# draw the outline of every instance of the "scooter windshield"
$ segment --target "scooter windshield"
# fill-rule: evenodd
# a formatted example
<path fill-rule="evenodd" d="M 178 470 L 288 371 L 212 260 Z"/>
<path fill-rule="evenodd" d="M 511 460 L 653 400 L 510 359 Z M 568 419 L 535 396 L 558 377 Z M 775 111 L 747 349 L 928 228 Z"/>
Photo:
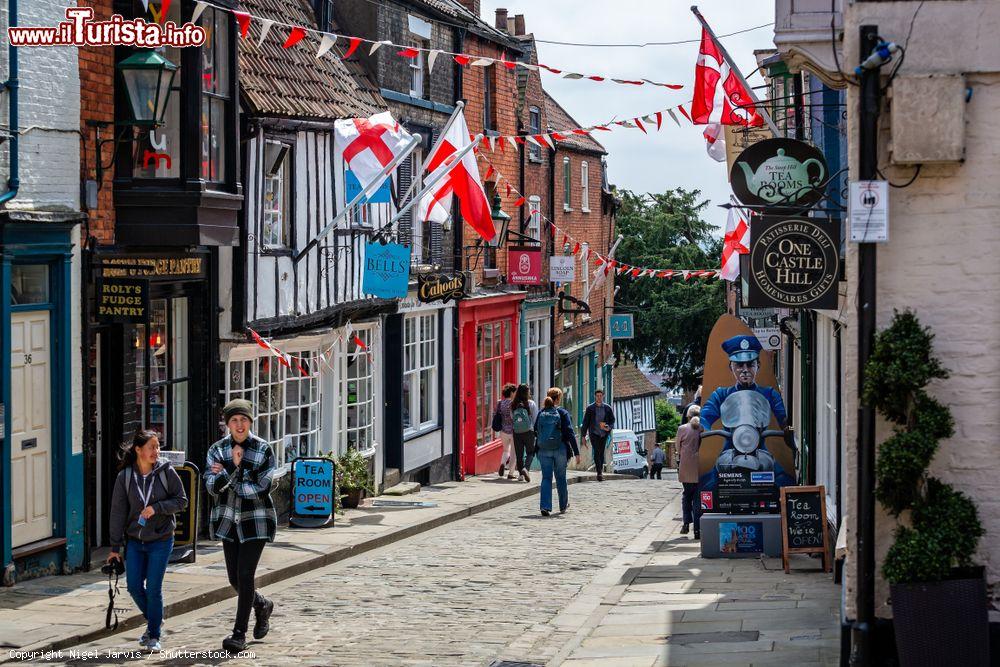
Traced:
<path fill-rule="evenodd" d="M 746 424 L 762 429 L 767 427 L 771 420 L 771 408 L 767 400 L 759 392 L 752 390 L 740 390 L 732 393 L 724 400 L 720 408 L 721 418 L 723 425 L 730 429 Z"/>

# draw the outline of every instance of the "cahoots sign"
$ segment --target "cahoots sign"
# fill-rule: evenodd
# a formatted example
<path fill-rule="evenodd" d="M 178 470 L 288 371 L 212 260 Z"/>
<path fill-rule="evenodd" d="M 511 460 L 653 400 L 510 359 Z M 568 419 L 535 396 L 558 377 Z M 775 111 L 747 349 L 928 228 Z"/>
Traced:
<path fill-rule="evenodd" d="M 418 284 L 417 297 L 420 302 L 428 303 L 436 301 L 448 302 L 451 298 L 457 301 L 466 296 L 466 288 L 467 282 L 464 274 L 459 273 L 452 276 L 444 274 L 418 274 Z"/>
<path fill-rule="evenodd" d="M 764 216 L 753 221 L 751 227 L 749 305 L 753 307 L 783 307 L 829 309 L 836 308 L 838 303 L 839 245 L 832 233 L 837 230 L 834 225 L 810 218 L 785 216 Z"/>

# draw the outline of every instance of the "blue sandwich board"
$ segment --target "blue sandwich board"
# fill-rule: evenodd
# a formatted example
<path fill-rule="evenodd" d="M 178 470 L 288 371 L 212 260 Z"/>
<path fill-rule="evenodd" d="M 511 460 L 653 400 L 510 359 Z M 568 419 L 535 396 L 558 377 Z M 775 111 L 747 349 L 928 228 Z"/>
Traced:
<path fill-rule="evenodd" d="M 321 457 L 295 459 L 292 463 L 291 493 L 292 497 L 291 509 L 289 520 L 292 525 L 299 527 L 321 527 L 330 523 L 334 509 L 334 465 L 332 460 Z"/>

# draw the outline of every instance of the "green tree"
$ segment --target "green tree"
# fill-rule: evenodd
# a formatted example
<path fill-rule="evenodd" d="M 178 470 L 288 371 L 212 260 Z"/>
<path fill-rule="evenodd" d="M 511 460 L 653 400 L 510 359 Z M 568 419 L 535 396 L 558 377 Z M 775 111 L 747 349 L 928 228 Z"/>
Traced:
<path fill-rule="evenodd" d="M 656 424 L 656 436 L 657 442 L 663 442 L 674 438 L 681 421 L 681 416 L 675 406 L 665 399 L 655 399 L 654 408 Z"/>
<path fill-rule="evenodd" d="M 614 302 L 622 312 L 633 312 L 635 321 L 635 339 L 622 342 L 619 350 L 665 376 L 665 385 L 692 391 L 701 383 L 706 347 L 711 330 L 719 316 L 725 312 L 725 292 L 722 280 L 638 278 L 629 277 L 615 282 L 621 288 Z M 702 220 L 701 215 L 708 203 L 698 190 L 687 191 L 680 188 L 659 194 L 639 194 L 622 190 L 616 226 L 623 239 L 616 254 L 617 261 L 640 267 L 682 269 L 707 269 L 720 267 L 722 241 L 717 235 L 718 228 Z"/>

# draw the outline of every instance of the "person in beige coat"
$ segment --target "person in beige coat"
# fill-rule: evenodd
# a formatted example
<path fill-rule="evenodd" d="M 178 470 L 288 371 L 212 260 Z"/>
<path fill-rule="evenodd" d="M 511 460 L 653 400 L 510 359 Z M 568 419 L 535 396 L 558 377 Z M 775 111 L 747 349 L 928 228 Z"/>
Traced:
<path fill-rule="evenodd" d="M 694 524 L 694 539 L 700 539 L 700 529 L 699 522 L 701 511 L 698 487 L 699 477 L 699 454 L 702 429 L 699 416 L 700 412 L 699 406 L 693 405 L 688 408 L 687 415 L 688 421 L 679 427 L 676 436 L 676 444 L 679 454 L 678 480 L 683 484 L 682 506 L 683 518 L 682 534 L 688 534 L 691 524 Z"/>

